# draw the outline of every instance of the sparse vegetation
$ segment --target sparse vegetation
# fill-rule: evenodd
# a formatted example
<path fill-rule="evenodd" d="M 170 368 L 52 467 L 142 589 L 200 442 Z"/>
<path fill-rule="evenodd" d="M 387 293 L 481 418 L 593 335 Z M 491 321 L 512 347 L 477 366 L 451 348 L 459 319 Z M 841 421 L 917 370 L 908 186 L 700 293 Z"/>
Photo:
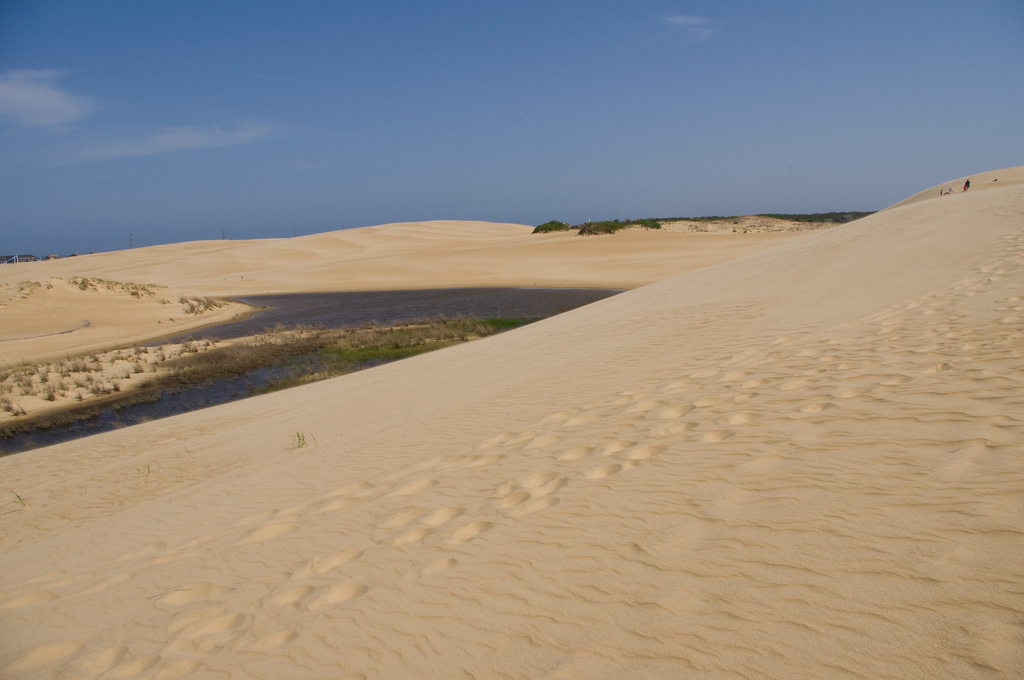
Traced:
<path fill-rule="evenodd" d="M 155 296 L 155 290 L 165 287 L 154 284 L 139 284 L 128 282 L 117 282 L 93 277 L 73 276 L 66 283 L 83 291 L 92 290 L 104 290 L 119 293 L 124 293 L 136 298 L 149 297 Z"/>
<path fill-rule="evenodd" d="M 641 219 L 639 220 L 628 220 L 624 221 L 618 220 L 609 221 L 589 222 L 579 225 L 579 230 L 578 235 L 583 236 L 609 234 L 616 232 L 629 227 L 641 227 L 651 229 L 660 229 L 661 225 L 658 221 L 650 219 Z"/>
<path fill-rule="evenodd" d="M 874 213 L 875 211 L 860 212 L 854 211 L 848 212 L 837 212 L 806 214 L 760 214 L 757 216 L 768 217 L 796 222 L 844 223 L 865 217 Z"/>
<path fill-rule="evenodd" d="M 573 228 L 570 224 L 552 220 L 543 224 L 537 226 L 533 231 L 534 234 L 541 233 L 547 233 L 559 231 L 568 231 Z"/>
<path fill-rule="evenodd" d="M 616 220 L 592 222 L 587 222 L 577 225 L 573 225 L 557 221 L 551 221 L 538 226 L 532 233 L 547 233 L 557 231 L 578 230 L 578 235 L 589 235 L 610 234 L 629 227 L 641 227 L 649 229 L 660 229 L 661 225 L 657 220 L 644 218 L 632 220 Z"/>
<path fill-rule="evenodd" d="M 368 324 L 360 327 L 332 330 L 321 327 L 280 328 L 237 342 L 218 344 L 205 340 L 190 340 L 177 345 L 166 345 L 155 351 L 117 351 L 65 360 L 59 363 L 17 367 L 0 371 L 0 393 L 11 393 L 21 385 L 22 394 L 52 401 L 67 397 L 64 410 L 35 414 L 30 418 L 0 418 L 0 438 L 12 436 L 16 432 L 58 426 L 98 416 L 102 409 L 160 400 L 164 390 L 181 391 L 222 378 L 240 377 L 267 368 L 276 377 L 261 388 L 253 388 L 250 393 L 272 391 L 308 383 L 503 331 L 529 322 L 525 319 L 503 318 L 440 318 L 390 326 Z M 26 413 L 13 396 L 0 396 L 0 410 L 15 417 Z M 66 365 L 68 377 L 58 377 Z M 46 381 L 49 374 L 60 383 Z"/>
<path fill-rule="evenodd" d="M 196 315 L 201 315 L 207 311 L 225 306 L 227 302 L 221 302 L 209 297 L 181 296 L 179 301 L 183 306 L 182 311 L 187 314 Z"/>

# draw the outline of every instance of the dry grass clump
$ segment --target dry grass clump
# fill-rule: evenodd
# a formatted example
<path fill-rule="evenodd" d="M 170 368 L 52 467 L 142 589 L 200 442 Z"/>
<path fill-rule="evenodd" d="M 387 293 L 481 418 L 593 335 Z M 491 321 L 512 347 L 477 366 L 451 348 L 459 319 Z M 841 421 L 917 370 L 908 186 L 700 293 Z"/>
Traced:
<path fill-rule="evenodd" d="M 207 296 L 202 297 L 188 296 L 181 296 L 179 301 L 183 306 L 183 312 L 187 314 L 196 315 L 201 315 L 207 311 L 225 306 L 228 303 L 215 300 Z"/>
<path fill-rule="evenodd" d="M 138 346 L 101 353 L 70 357 L 61 361 L 11 367 L 0 371 L 0 394 L 6 398 L 0 405 L 0 414 L 22 415 L 50 404 L 55 405 L 63 400 L 84 401 L 83 393 L 92 397 L 103 397 L 113 393 L 147 384 L 151 377 L 143 374 L 155 374 L 158 363 L 171 356 L 196 352 L 213 345 L 205 341 L 163 345 L 159 351 Z"/>
<path fill-rule="evenodd" d="M 66 283 L 83 291 L 92 290 L 104 290 L 119 293 L 125 293 L 132 297 L 138 298 L 155 296 L 155 290 L 165 287 L 154 284 L 140 284 L 129 282 L 117 282 L 93 277 L 73 276 Z"/>

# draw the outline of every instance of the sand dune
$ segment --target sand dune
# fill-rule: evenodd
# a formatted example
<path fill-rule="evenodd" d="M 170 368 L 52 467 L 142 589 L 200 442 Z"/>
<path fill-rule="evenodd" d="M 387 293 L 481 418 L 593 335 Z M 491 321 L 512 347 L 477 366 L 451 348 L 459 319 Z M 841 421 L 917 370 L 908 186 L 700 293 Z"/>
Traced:
<path fill-rule="evenodd" d="M 760 234 L 696 234 L 673 231 L 627 231 L 612 237 L 579 238 L 570 234 L 531 235 L 531 226 L 477 222 L 436 221 L 385 225 L 284 239 L 191 242 L 0 267 L 0 310 L 5 322 L 0 330 L 0 365 L 56 358 L 70 353 L 124 346 L 186 331 L 249 312 L 237 303 L 198 316 L 186 314 L 178 301 L 183 296 L 228 296 L 294 292 L 384 290 L 465 287 L 557 287 L 632 288 L 759 251 L 802 236 L 799 232 Z M 82 276 L 121 283 L 154 284 L 155 295 L 137 299 L 106 289 L 82 291 L 67 282 Z M 24 281 L 39 282 L 44 288 L 26 296 L 17 288 Z"/>
<path fill-rule="evenodd" d="M 1017 168 L 983 191 L 911 201 L 843 227 L 812 234 L 745 257 L 661 281 L 516 331 L 348 376 L 0 460 L 0 479 L 28 505 L 5 504 L 0 511 L 0 670 L 3 678 L 627 678 L 1020 677 L 1024 664 L 1024 472 L 1024 191 Z"/>

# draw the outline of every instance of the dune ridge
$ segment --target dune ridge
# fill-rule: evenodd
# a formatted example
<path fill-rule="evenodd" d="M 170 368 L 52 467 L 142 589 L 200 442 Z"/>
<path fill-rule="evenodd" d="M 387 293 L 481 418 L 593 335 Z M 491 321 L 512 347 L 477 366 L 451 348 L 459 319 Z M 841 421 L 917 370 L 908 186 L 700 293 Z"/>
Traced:
<path fill-rule="evenodd" d="M 1024 187 L 1009 182 L 985 191 L 903 203 L 857 222 L 627 292 L 507 334 L 319 383 L 0 460 L 0 477 L 27 502 L 0 509 L 0 672 L 5 677 L 453 678 L 1021 677 L 1024 609 L 1024 472 Z"/>
<path fill-rule="evenodd" d="M 433 221 L 382 225 L 292 238 L 180 243 L 0 267 L 0 311 L 6 322 L 0 329 L 0 366 L 62 357 L 74 352 L 110 350 L 177 334 L 251 313 L 247 306 L 234 303 L 194 316 L 177 301 L 183 297 L 225 297 L 277 293 L 489 287 L 632 288 L 762 250 L 801 236 L 800 232 L 745 234 L 694 234 L 674 232 L 624 232 L 613 238 L 580 238 L 567 234 L 531 235 L 531 226 L 463 221 Z M 137 299 L 102 289 L 81 291 L 69 282 L 83 276 L 130 285 L 153 284 L 156 295 Z M 25 281 L 39 285 L 27 295 L 18 290 Z"/>

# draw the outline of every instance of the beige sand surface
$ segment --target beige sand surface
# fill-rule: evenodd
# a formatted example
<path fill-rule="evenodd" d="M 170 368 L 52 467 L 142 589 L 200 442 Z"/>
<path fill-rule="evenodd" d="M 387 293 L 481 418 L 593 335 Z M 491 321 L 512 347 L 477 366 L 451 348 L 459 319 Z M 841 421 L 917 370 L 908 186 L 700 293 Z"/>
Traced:
<path fill-rule="evenodd" d="M 0 676 L 7 678 L 1021 678 L 1024 649 L 1024 186 L 1001 182 L 997 188 L 914 202 L 733 261 L 656 283 L 506 334 L 304 387 L 0 459 L 0 484 L 25 500 L 0 506 Z"/>
<path fill-rule="evenodd" d="M 0 266 L 0 294 L 16 290 L 21 281 L 49 282 L 59 278 L 64 284 L 22 300 L 16 296 L 0 309 L 0 365 L 55 358 L 71 352 L 125 346 L 229 319 L 249 309 L 236 304 L 198 316 L 183 314 L 181 305 L 161 306 L 159 300 L 177 302 L 181 296 L 228 296 L 269 293 L 509 286 L 632 288 L 763 250 L 800 236 L 800 232 L 733 234 L 699 234 L 632 229 L 612 236 L 583 238 L 568 234 L 531 235 L 531 226 L 477 222 L 438 221 L 386 225 L 285 239 L 190 242 L 47 261 Z M 155 298 L 136 299 L 106 291 L 79 291 L 66 283 L 78 275 L 125 283 L 153 283 L 164 287 Z"/>
<path fill-rule="evenodd" d="M 88 286 L 83 290 L 71 282 L 73 277 L 45 276 L 40 279 L 18 278 L 10 274 L 38 273 L 29 269 L 47 262 L 0 266 L 0 275 L 7 273 L 9 282 L 0 277 L 0 366 L 63 358 L 75 354 L 131 345 L 164 335 L 169 335 L 248 315 L 254 308 L 225 300 L 214 304 L 221 305 L 192 314 L 188 305 L 180 302 L 184 296 L 179 291 L 162 286 L 153 286 L 147 289 L 152 293 L 135 297 L 124 290 L 109 290 L 104 287 Z"/>

